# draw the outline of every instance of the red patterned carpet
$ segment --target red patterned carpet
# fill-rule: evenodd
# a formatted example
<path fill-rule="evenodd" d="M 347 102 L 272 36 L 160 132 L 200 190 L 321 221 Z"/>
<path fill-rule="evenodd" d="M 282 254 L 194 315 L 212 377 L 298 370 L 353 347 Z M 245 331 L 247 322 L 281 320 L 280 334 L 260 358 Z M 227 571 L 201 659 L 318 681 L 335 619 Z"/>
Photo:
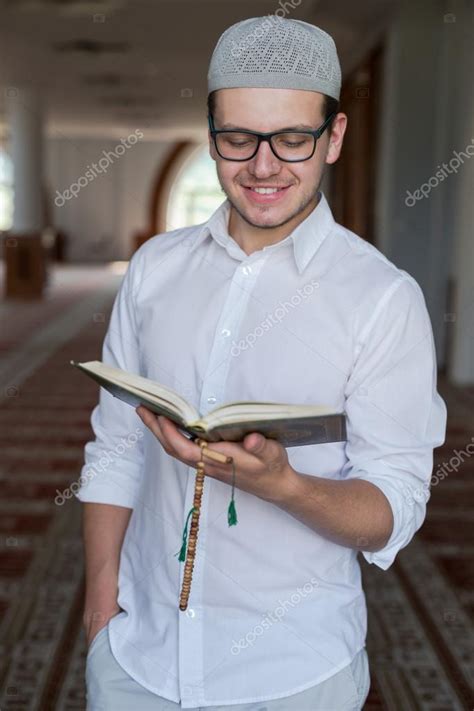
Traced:
<path fill-rule="evenodd" d="M 0 709 L 69 711 L 85 709 L 83 681 L 85 646 L 81 625 L 83 585 L 80 532 L 80 504 L 73 498 L 58 506 L 54 499 L 77 478 L 82 461 L 84 444 L 90 436 L 89 418 L 97 397 L 97 386 L 70 368 L 69 359 L 98 359 L 105 328 L 119 277 L 103 267 L 67 268 L 54 273 L 48 298 L 40 304 L 3 303 L 0 308 L 2 326 L 0 342 L 0 438 L 3 452 L 0 462 Z M 369 604 L 369 650 L 372 684 L 365 711 L 448 711 L 474 708 L 474 643 L 473 639 L 474 581 L 474 526 L 474 459 L 465 448 L 474 442 L 474 388 L 459 390 L 442 382 L 441 390 L 450 411 L 447 443 L 435 453 L 439 482 L 433 487 L 427 520 L 416 538 L 386 573 L 362 561 L 364 582 Z"/>

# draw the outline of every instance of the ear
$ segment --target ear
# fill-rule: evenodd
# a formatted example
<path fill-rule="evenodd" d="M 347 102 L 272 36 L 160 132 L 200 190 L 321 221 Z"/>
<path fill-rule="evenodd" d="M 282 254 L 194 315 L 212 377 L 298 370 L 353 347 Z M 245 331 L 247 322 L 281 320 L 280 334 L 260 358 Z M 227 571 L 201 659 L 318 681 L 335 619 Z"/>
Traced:
<path fill-rule="evenodd" d="M 345 133 L 347 126 L 347 115 L 341 112 L 340 111 L 333 120 L 329 137 L 329 142 L 325 162 L 328 164 L 333 164 L 338 160 L 342 147 Z"/>

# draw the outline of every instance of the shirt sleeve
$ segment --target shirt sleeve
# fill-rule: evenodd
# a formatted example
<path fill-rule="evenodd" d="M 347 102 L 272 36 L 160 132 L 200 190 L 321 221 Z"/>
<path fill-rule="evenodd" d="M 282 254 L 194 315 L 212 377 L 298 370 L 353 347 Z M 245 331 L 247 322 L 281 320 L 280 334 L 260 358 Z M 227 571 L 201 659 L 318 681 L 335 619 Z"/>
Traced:
<path fill-rule="evenodd" d="M 84 463 L 79 480 L 80 485 L 76 495 L 80 501 L 110 504 L 133 508 L 136 502 L 139 488 L 143 463 L 143 449 L 144 427 L 133 407 L 117 398 L 101 387 L 99 401 L 91 414 L 91 424 L 96 438 L 86 444 L 84 452 Z M 102 348 L 102 361 L 106 364 L 120 368 L 134 374 L 140 374 L 140 366 L 134 284 L 137 268 L 137 252 L 131 260 L 114 302 L 109 324 Z"/>
<path fill-rule="evenodd" d="M 355 341 L 356 356 L 354 365 L 346 386 L 347 441 L 346 446 L 347 461 L 342 472 L 343 479 L 363 479 L 379 487 L 388 500 L 392 509 L 394 524 L 391 536 L 384 548 L 375 552 L 361 551 L 366 560 L 385 570 L 392 564 L 399 550 L 408 544 L 425 519 L 433 465 L 433 449 L 444 442 L 446 427 L 446 407 L 436 388 L 437 371 L 435 350 L 431 324 L 421 289 L 412 277 L 406 274 L 391 285 L 379 302 Z"/>

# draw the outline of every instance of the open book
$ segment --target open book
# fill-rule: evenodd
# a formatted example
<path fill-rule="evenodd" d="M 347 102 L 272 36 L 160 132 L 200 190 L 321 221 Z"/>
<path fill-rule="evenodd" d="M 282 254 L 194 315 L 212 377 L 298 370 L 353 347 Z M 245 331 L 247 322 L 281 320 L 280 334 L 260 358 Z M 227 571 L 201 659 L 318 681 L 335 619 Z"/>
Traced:
<path fill-rule="evenodd" d="M 154 381 L 96 361 L 80 363 L 71 360 L 71 364 L 83 371 L 116 397 L 136 407 L 141 404 L 157 414 L 166 416 L 193 439 L 200 437 L 210 442 L 225 441 L 241 441 L 247 433 L 258 432 L 269 438 L 275 439 L 285 446 L 294 446 L 346 441 L 345 414 L 319 405 L 297 405 L 269 402 L 254 402 L 238 401 L 216 407 L 203 417 L 193 406 L 173 390 Z"/>

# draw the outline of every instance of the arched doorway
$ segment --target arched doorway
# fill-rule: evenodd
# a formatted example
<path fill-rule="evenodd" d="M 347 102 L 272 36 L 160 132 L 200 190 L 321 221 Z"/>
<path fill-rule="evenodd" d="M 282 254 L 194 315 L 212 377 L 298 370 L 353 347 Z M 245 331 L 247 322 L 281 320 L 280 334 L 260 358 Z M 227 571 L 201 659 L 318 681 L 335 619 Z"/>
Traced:
<path fill-rule="evenodd" d="M 214 163 L 208 153 L 208 145 L 184 141 L 175 144 L 159 170 L 152 187 L 149 211 L 149 225 L 147 229 L 135 233 L 133 240 L 133 250 L 137 248 L 152 236 L 190 224 L 197 224 L 206 220 L 225 198 L 218 182 Z"/>
<path fill-rule="evenodd" d="M 166 214 L 166 231 L 205 222 L 223 201 L 226 197 L 219 184 L 216 173 L 215 164 L 209 154 L 208 144 L 198 147 L 187 157 L 177 175 L 170 191 Z"/>

